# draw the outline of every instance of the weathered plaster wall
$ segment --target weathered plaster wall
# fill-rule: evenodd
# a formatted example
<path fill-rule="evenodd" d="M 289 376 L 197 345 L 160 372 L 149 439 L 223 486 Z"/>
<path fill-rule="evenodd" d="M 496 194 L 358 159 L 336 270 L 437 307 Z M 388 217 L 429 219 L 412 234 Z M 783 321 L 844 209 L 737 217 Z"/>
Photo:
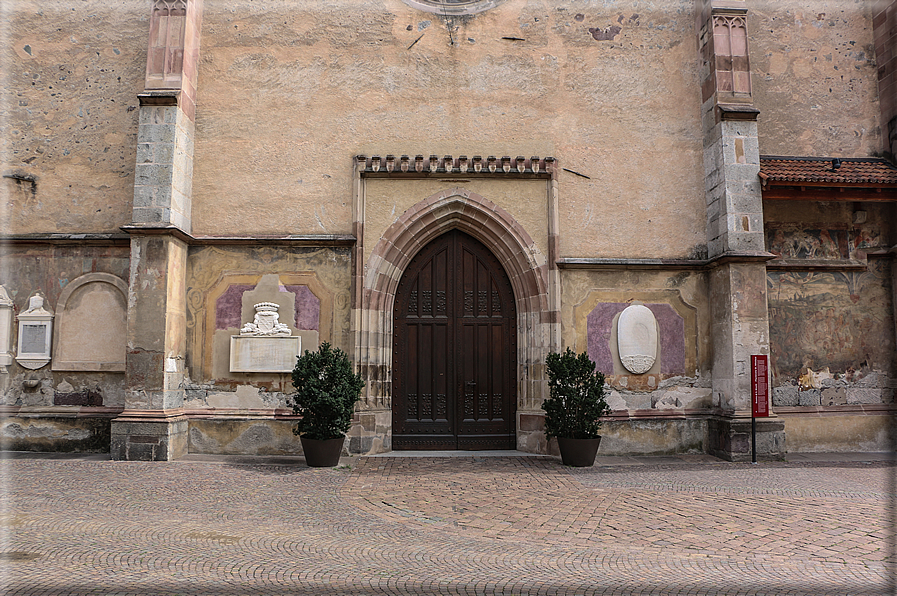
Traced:
<path fill-rule="evenodd" d="M 137 124 L 137 95 L 143 88 L 148 32 L 149 3 L 138 0 L 126 0 L 113 3 L 91 0 L 76 3 L 57 0 L 18 0 L 4 4 L 1 28 L 4 41 L 0 62 L 4 63 L 3 116 L 0 120 L 0 134 L 8 144 L 2 156 L 2 183 L 6 192 L 0 212 L 0 230 L 6 233 L 52 232 L 111 232 L 131 220 Z M 5 176 L 29 177 L 30 181 L 19 181 Z"/>
<path fill-rule="evenodd" d="M 611 390 L 607 401 L 615 411 L 694 410 L 711 407 L 710 373 L 711 364 L 709 307 L 706 273 L 684 271 L 604 271 L 566 270 L 561 274 L 562 330 L 562 343 L 578 352 L 587 351 L 601 366 Z M 659 357 L 650 371 L 640 375 L 631 374 L 620 364 L 614 325 L 621 310 L 634 301 L 644 303 L 659 315 Z"/>
<path fill-rule="evenodd" d="M 881 151 L 876 57 L 873 44 L 872 3 L 843 0 L 764 0 L 749 3 L 749 46 L 753 83 L 754 105 L 761 111 L 758 123 L 761 155 L 865 157 Z"/>
<path fill-rule="evenodd" d="M 664 420 L 644 420 L 610 421 L 604 423 L 601 430 L 602 436 L 600 451 L 601 455 L 628 455 L 632 454 L 653 455 L 662 455 L 682 453 L 706 453 L 708 446 L 708 429 L 706 420 L 694 418 L 690 419 L 681 418 Z"/>
<path fill-rule="evenodd" d="M 0 281 L 15 304 L 14 313 L 27 310 L 29 297 L 39 290 L 45 297 L 45 305 L 52 312 L 56 312 L 60 295 L 68 283 L 87 273 L 109 273 L 126 282 L 128 278 L 129 263 L 127 246 L 31 245 L 4 245 L 0 254 Z M 2 404 L 25 406 L 52 406 L 56 397 L 91 391 L 98 395 L 99 405 L 117 407 L 124 403 L 124 375 L 120 373 L 65 371 L 52 372 L 52 363 L 37 370 L 26 369 L 13 361 L 6 374 L 0 375 L 0 392 Z M 37 381 L 36 387 L 27 387 L 22 384 L 27 380 Z M 18 339 L 14 330 L 13 347 Z"/>
<path fill-rule="evenodd" d="M 7 380 L 5 378 L 6 387 L 2 388 L 2 405 L 30 408 L 35 411 L 57 404 L 59 410 L 75 414 L 83 406 L 93 407 L 120 408 L 124 406 L 126 386 L 124 373 L 112 373 L 68 371 L 54 372 L 50 370 L 50 364 L 38 370 L 34 371 L 18 367 L 14 371 L 11 367 Z"/>
<path fill-rule="evenodd" d="M 16 312 L 27 309 L 28 297 L 35 291 L 43 292 L 47 302 L 54 310 L 60 294 L 68 283 L 87 273 L 110 273 L 124 280 L 128 280 L 129 256 L 127 244 L 116 246 L 87 246 L 70 244 L 50 245 L 45 244 L 15 245 L 0 245 L 0 257 L 5 265 L 0 270 L 0 284 L 5 287 L 10 297 L 16 304 Z"/>
<path fill-rule="evenodd" d="M 887 203 L 842 203 L 765 201 L 767 249 L 783 260 L 770 262 L 767 273 L 770 329 L 770 346 L 774 407 L 792 409 L 812 417 L 806 420 L 788 419 L 789 450 L 869 450 L 882 445 L 881 416 L 863 419 L 866 405 L 892 404 L 897 378 L 894 338 L 893 267 L 888 251 L 894 239 L 895 206 Z M 840 412 L 844 417 L 818 419 L 811 416 L 818 408 Z M 808 270 L 801 264 L 815 262 L 828 269 Z M 829 424 L 839 429 L 829 436 L 822 429 Z"/>
<path fill-rule="evenodd" d="M 772 271 L 767 274 L 770 291 L 770 325 L 776 380 L 795 379 L 809 367 L 817 371 L 827 366 L 832 372 L 845 373 L 868 369 L 892 372 L 894 364 L 893 325 L 891 303 L 891 277 L 887 261 L 873 260 L 866 271 L 809 272 L 805 271 Z"/>
<path fill-rule="evenodd" d="M 197 234 L 291 233 L 351 233 L 351 167 L 354 154 L 554 155 L 564 167 L 586 175 L 560 173 L 561 254 L 580 256 L 685 256 L 704 243 L 699 97 L 692 1 L 588 3 L 510 0 L 493 9 L 471 17 L 449 19 L 450 34 L 443 17 L 411 8 L 399 0 L 342 1 L 320 8 L 313 4 L 292 2 L 262 8 L 248 2 L 206 6 L 204 14 L 194 184 L 194 229 Z M 629 242 L 632 233 L 663 228 L 664 234 L 645 234 L 637 245 Z"/>
<path fill-rule="evenodd" d="M 365 246 L 364 261 L 367 262 L 379 239 L 390 225 L 397 221 L 407 209 L 441 191 L 459 186 L 476 193 L 507 211 L 529 234 L 542 254 L 548 255 L 548 227 L 549 183 L 544 180 L 503 180 L 477 179 L 463 181 L 367 179 L 365 183 Z"/>
<path fill-rule="evenodd" d="M 318 341 L 326 341 L 350 353 L 350 303 L 351 259 L 349 248 L 291 247 L 258 246 L 248 247 L 226 246 L 191 247 L 189 254 L 186 285 L 187 299 L 187 364 L 190 378 L 195 385 L 188 393 L 187 400 L 194 400 L 193 407 L 215 406 L 208 401 L 221 391 L 231 395 L 242 386 L 249 385 L 257 393 L 259 388 L 276 393 L 292 391 L 289 374 L 262 374 L 232 373 L 228 372 L 229 337 L 238 334 L 243 323 L 251 320 L 251 300 L 243 301 L 243 293 L 252 293 L 265 276 L 277 276 L 282 287 L 275 292 L 289 298 L 280 308 L 281 321 L 304 339 L 302 349 L 316 349 Z M 247 402 L 247 407 L 282 407 L 282 401 L 275 400 L 263 405 Z M 284 302 L 272 294 L 264 296 L 270 301 Z M 296 313 L 296 303 L 301 311 L 307 308 L 317 312 Z"/>
<path fill-rule="evenodd" d="M 76 412 L 69 414 L 58 411 L 38 417 L 16 416 L 4 417 L 0 423 L 0 449 L 12 451 L 39 451 L 48 452 L 52 451 L 75 452 L 108 452 L 110 437 L 110 417 L 78 417 Z"/>
<path fill-rule="evenodd" d="M 291 432 L 296 422 L 286 420 L 194 419 L 189 423 L 189 452 L 205 454 L 242 454 L 251 453 L 255 455 L 302 455 L 302 448 L 299 438 Z"/>
<path fill-rule="evenodd" d="M 806 415 L 792 416 L 788 415 L 782 416 L 787 434 L 788 451 L 796 453 L 829 452 L 887 452 L 893 450 L 894 418 L 891 413 L 882 413 L 878 415 L 826 415 L 820 416 Z"/>

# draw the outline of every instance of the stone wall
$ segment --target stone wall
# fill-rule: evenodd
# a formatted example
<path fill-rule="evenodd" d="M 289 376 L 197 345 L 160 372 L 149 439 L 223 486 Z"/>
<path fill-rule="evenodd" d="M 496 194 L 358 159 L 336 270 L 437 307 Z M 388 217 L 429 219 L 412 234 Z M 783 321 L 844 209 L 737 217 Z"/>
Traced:
<path fill-rule="evenodd" d="M 882 133 L 882 150 L 892 158 L 897 152 L 897 50 L 897 3 L 892 0 L 876 0 L 873 4 L 873 23 L 875 50 L 877 58 L 879 90 L 880 98 L 880 118 Z"/>
<path fill-rule="evenodd" d="M 560 173 L 561 253 L 574 256 L 625 256 L 688 255 L 704 244 L 702 202 L 699 197 L 701 148 L 691 1 L 661 3 L 617 2 L 613 7 L 513 0 L 474 16 L 448 18 L 412 9 L 399 0 L 336 3 L 325 12 L 309 5 L 257 8 L 244 2 L 235 10 L 208 5 L 204 13 L 194 187 L 194 228 L 197 234 L 276 233 L 351 233 L 351 202 L 347 180 L 354 154 L 521 155 L 554 155 L 567 170 Z M 633 229 L 664 229 L 664 234 L 646 234 L 636 246 L 627 240 Z M 393 201 L 385 201 L 377 206 L 392 211 Z M 674 209 L 655 209 L 661 203 Z"/>
<path fill-rule="evenodd" d="M 293 334 L 302 337 L 302 349 L 314 350 L 323 340 L 351 353 L 349 318 L 351 272 L 348 248 L 260 246 L 243 248 L 231 246 L 205 246 L 191 249 L 188 261 L 187 282 L 187 365 L 190 379 L 195 386 L 189 399 L 214 395 L 216 391 L 232 392 L 244 384 L 274 392 L 288 392 L 292 390 L 289 374 L 229 373 L 230 336 L 239 334 L 240 326 L 252 320 L 251 303 L 266 301 L 283 302 L 279 313 L 281 321 L 289 326 Z M 262 295 L 259 285 L 264 282 L 274 285 Z"/>
<path fill-rule="evenodd" d="M 867 157 L 881 150 L 876 51 L 873 42 L 872 2 L 848 2 L 840 0 L 765 0 L 760 2 L 750 2 L 749 39 L 755 106 L 761 111 L 758 126 L 761 155 Z"/>
<path fill-rule="evenodd" d="M 143 89 L 149 12 L 147 2 L 132 0 L 114 3 L 92 0 L 74 3 L 60 0 L 14 2 L 4 8 L 3 86 L 5 115 L 0 120 L 0 134 L 8 143 L 0 158 L 6 197 L 0 209 L 0 231 L 16 234 L 36 232 L 96 233 L 113 232 L 131 219 L 138 109 L 137 93 Z"/>
<path fill-rule="evenodd" d="M 2 246 L 2 258 L 4 265 L 0 271 L 0 281 L 13 301 L 15 314 L 27 310 L 29 297 L 38 291 L 45 297 L 45 308 L 56 314 L 60 297 L 70 283 L 76 283 L 87 275 L 103 273 L 125 285 L 128 278 L 129 265 L 127 244 L 116 245 L 83 246 L 67 244 L 18 244 Z M 124 371 L 102 372 L 101 367 L 72 365 L 68 370 L 53 370 L 52 363 L 36 370 L 25 369 L 13 360 L 6 373 L 0 373 L 0 399 L 4 405 L 20 407 L 43 407 L 56 405 L 74 412 L 81 406 L 121 407 L 124 400 Z M 120 342 L 119 362 L 124 362 L 124 336 L 108 340 L 113 343 Z M 68 396 L 83 394 L 84 398 L 80 404 L 70 403 Z M 124 323 L 124 310 L 111 314 L 118 317 L 121 327 Z M 53 333 L 58 338 L 60 329 L 56 328 Z M 93 397 L 88 400 L 86 392 L 91 392 Z"/>

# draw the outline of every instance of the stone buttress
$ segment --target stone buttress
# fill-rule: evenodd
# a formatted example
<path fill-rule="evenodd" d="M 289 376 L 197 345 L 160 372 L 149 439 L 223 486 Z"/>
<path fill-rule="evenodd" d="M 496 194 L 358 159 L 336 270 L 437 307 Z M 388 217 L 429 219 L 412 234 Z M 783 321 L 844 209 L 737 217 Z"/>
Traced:
<path fill-rule="evenodd" d="M 114 460 L 171 460 L 187 453 L 188 421 L 182 413 L 185 367 L 185 282 L 187 243 L 191 229 L 191 212 L 195 102 L 202 10 L 202 0 L 155 0 L 151 14 L 145 92 L 139 94 L 140 108 L 132 222 L 124 228 L 131 236 L 131 262 L 129 286 L 125 410 L 111 424 L 111 455 Z"/>
<path fill-rule="evenodd" d="M 753 105 L 748 49 L 747 6 L 743 0 L 706 0 L 698 13 L 699 43 L 702 61 L 702 119 L 704 140 L 705 192 L 707 204 L 708 256 L 712 265 L 710 272 L 710 302 L 712 318 L 712 399 L 718 413 L 710 422 L 710 452 L 733 461 L 751 456 L 750 417 L 751 404 L 750 355 L 769 353 L 769 328 L 767 307 L 765 262 L 773 256 L 765 251 L 761 189 L 758 177 L 760 162 L 757 123 L 759 112 Z M 785 453 L 784 424 L 775 420 L 774 416 L 758 421 L 758 454 L 777 456 Z"/>

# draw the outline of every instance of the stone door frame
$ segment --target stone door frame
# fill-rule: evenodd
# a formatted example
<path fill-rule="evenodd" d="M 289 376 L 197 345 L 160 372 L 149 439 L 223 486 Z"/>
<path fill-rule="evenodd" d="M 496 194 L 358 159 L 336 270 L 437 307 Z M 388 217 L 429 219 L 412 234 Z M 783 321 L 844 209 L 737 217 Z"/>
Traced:
<path fill-rule="evenodd" d="M 396 291 L 402 275 L 414 255 L 431 241 L 449 230 L 458 229 L 481 241 L 498 259 L 511 281 L 517 312 L 517 447 L 529 451 L 543 450 L 543 440 L 527 441 L 526 433 L 540 433 L 541 402 L 547 392 L 547 380 L 544 374 L 545 356 L 560 347 L 560 291 L 557 266 L 557 186 L 552 169 L 547 186 L 549 255 L 544 254 L 524 228 L 504 209 L 480 195 L 462 187 L 449 188 L 425 198 L 407 210 L 379 237 L 368 259 L 364 260 L 364 156 L 356 159 L 354 215 L 356 242 L 354 258 L 353 319 L 353 356 L 358 370 L 366 380 L 358 416 L 359 424 L 350 443 L 352 451 L 387 451 L 391 449 L 393 320 Z"/>

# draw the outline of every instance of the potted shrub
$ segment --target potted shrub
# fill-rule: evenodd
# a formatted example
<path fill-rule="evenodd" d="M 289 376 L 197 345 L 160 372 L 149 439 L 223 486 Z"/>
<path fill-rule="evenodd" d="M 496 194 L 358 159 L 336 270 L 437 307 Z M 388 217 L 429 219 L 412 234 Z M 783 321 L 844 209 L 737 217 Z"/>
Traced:
<path fill-rule="evenodd" d="M 356 403 L 359 399 L 364 382 L 359 374 L 354 374 L 348 357 L 343 351 L 324 341 L 316 352 L 306 351 L 298 358 L 292 373 L 292 379 L 296 392 L 292 397 L 292 406 L 294 414 L 301 416 L 293 431 L 301 440 L 307 464 L 313 467 L 330 467 L 338 464 L 346 433 L 350 427 Z"/>
<path fill-rule="evenodd" d="M 545 413 L 545 431 L 548 439 L 557 438 L 563 464 L 573 466 L 592 466 L 600 443 L 600 418 L 612 412 L 605 399 L 603 374 L 595 371 L 595 365 L 585 352 L 577 355 L 568 347 L 563 354 L 551 353 L 545 358 L 549 381 L 550 395 L 541 405 Z"/>

